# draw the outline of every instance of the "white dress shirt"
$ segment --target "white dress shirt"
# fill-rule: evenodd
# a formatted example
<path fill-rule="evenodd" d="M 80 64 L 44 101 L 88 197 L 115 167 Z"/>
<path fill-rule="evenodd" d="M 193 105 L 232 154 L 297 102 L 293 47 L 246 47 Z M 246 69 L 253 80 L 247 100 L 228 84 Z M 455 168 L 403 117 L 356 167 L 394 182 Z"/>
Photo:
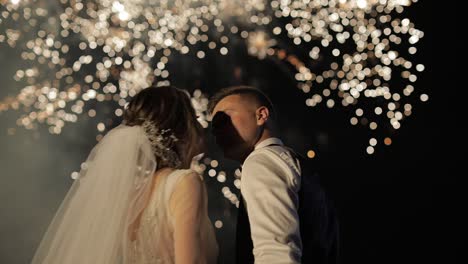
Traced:
<path fill-rule="evenodd" d="M 298 208 L 298 193 L 300 186 L 300 167 L 298 161 L 292 157 L 289 151 L 284 146 L 279 138 L 269 138 L 259 143 L 245 161 L 242 168 L 241 189 L 244 204 L 248 214 L 254 250 L 255 263 L 301 263 L 302 247 L 299 225 Z"/>

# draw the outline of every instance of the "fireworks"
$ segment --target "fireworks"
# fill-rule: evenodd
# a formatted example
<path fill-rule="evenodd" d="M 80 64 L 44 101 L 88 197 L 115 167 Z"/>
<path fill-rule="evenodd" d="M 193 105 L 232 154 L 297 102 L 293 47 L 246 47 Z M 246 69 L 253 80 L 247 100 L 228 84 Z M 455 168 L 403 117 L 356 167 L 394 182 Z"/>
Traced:
<path fill-rule="evenodd" d="M 409 59 L 417 51 L 416 44 L 425 35 L 407 18 L 393 18 L 392 14 L 400 14 L 412 1 L 401 0 L 271 1 L 252 0 L 248 1 L 142 1 L 62 1 L 53 5 L 45 1 L 4 1 L 0 24 L 0 43 L 22 51 L 21 58 L 26 66 L 16 71 L 14 78 L 22 88 L 16 96 L 5 98 L 0 102 L 0 110 L 21 109 L 26 113 L 18 119 L 18 124 L 32 130 L 40 123 L 48 123 L 51 133 L 59 133 L 66 122 L 76 122 L 90 101 L 116 101 L 118 107 L 123 107 L 128 99 L 141 89 L 154 83 L 167 84 L 170 72 L 165 68 L 173 53 L 205 59 L 207 49 L 217 49 L 220 56 L 226 55 L 232 46 L 230 38 L 245 40 L 249 55 L 262 59 L 271 58 L 291 66 L 298 88 L 306 93 L 305 102 L 310 108 L 323 103 L 328 107 L 354 107 L 356 115 L 349 120 L 354 125 L 360 124 L 374 130 L 391 125 L 391 129 L 399 129 L 403 119 L 411 114 L 417 73 L 424 70 L 424 65 L 414 63 Z M 291 45 L 310 47 L 309 60 L 303 61 L 285 48 Z M 427 101 L 428 95 L 420 94 L 420 101 Z M 283 23 L 276 21 L 285 18 L 289 22 Z M 284 41 L 283 34 L 291 41 Z"/>
<path fill-rule="evenodd" d="M 373 133 L 365 150 L 371 155 L 377 146 L 390 145 L 393 141 L 388 136 L 391 131 L 398 129 L 417 103 L 428 101 L 428 95 L 418 91 L 416 83 L 419 72 L 424 71 L 425 66 L 411 60 L 424 33 L 408 18 L 402 18 L 403 9 L 417 0 L 275 0 L 271 1 L 253 0 L 194 0 L 100 0 L 90 1 L 2 0 L 0 15 L 0 47 L 4 53 L 11 49 L 20 51 L 20 63 L 14 75 L 16 95 L 0 99 L 0 113 L 11 110 L 22 113 L 16 124 L 31 130 L 44 123 L 52 134 L 60 134 L 67 122 L 76 122 L 84 115 L 98 119 L 101 105 L 111 108 L 116 117 L 121 117 L 126 102 L 141 89 L 152 85 L 169 85 L 171 73 L 166 64 L 185 55 L 202 61 L 210 51 L 217 56 L 226 56 L 232 48 L 246 47 L 248 55 L 263 60 L 272 60 L 283 65 L 297 81 L 297 88 L 303 91 L 305 104 L 311 108 L 324 104 L 329 108 L 351 108 L 354 115 L 349 118 L 351 125 L 359 125 Z M 192 101 L 203 127 L 208 127 L 209 118 L 206 113 L 207 96 L 202 89 L 193 91 Z M 198 169 L 221 182 L 226 181 L 226 174 L 210 163 L 200 163 Z M 221 191 L 234 205 L 239 202 L 229 188 Z M 110 127 L 107 122 L 98 120 L 97 131 L 101 135 Z M 308 50 L 308 59 L 294 53 L 298 48 Z"/>

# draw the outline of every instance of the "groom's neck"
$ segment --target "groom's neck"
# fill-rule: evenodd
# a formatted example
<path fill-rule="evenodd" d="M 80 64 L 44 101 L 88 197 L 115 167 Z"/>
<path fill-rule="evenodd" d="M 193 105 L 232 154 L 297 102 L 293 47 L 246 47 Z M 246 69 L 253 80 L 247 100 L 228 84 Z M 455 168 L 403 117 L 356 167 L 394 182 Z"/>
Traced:
<path fill-rule="evenodd" d="M 256 142 L 255 146 L 259 145 L 261 142 L 265 140 L 270 138 L 275 137 L 275 135 L 270 129 L 266 128 L 262 131 L 262 135 L 261 133 L 259 140 Z"/>

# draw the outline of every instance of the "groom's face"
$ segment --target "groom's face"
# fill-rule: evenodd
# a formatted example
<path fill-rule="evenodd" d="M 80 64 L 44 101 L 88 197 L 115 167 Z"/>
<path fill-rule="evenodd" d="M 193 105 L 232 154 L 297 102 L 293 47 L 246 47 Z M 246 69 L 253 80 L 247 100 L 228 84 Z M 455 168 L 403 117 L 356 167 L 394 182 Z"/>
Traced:
<path fill-rule="evenodd" d="M 218 102 L 218 103 L 213 110 L 212 119 L 213 134 L 216 139 L 216 143 L 223 149 L 224 155 L 228 158 L 242 162 L 254 148 L 260 132 L 260 127 L 257 123 L 256 106 L 255 102 L 245 96 L 237 95 L 236 94 L 227 96 Z"/>

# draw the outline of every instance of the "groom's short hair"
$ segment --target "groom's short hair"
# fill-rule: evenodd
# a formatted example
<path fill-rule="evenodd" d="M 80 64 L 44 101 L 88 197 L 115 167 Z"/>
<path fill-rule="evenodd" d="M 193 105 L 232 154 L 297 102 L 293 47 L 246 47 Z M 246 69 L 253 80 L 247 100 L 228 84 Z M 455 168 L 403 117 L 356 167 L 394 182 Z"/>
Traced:
<path fill-rule="evenodd" d="M 270 113 L 270 117 L 274 120 L 276 115 L 273 105 L 271 101 L 267 95 L 259 89 L 249 86 L 234 86 L 230 87 L 224 88 L 217 92 L 212 96 L 208 105 L 208 113 L 211 114 L 218 103 L 224 98 L 231 95 L 238 95 L 247 97 L 253 100 L 261 106 L 267 107 Z"/>

